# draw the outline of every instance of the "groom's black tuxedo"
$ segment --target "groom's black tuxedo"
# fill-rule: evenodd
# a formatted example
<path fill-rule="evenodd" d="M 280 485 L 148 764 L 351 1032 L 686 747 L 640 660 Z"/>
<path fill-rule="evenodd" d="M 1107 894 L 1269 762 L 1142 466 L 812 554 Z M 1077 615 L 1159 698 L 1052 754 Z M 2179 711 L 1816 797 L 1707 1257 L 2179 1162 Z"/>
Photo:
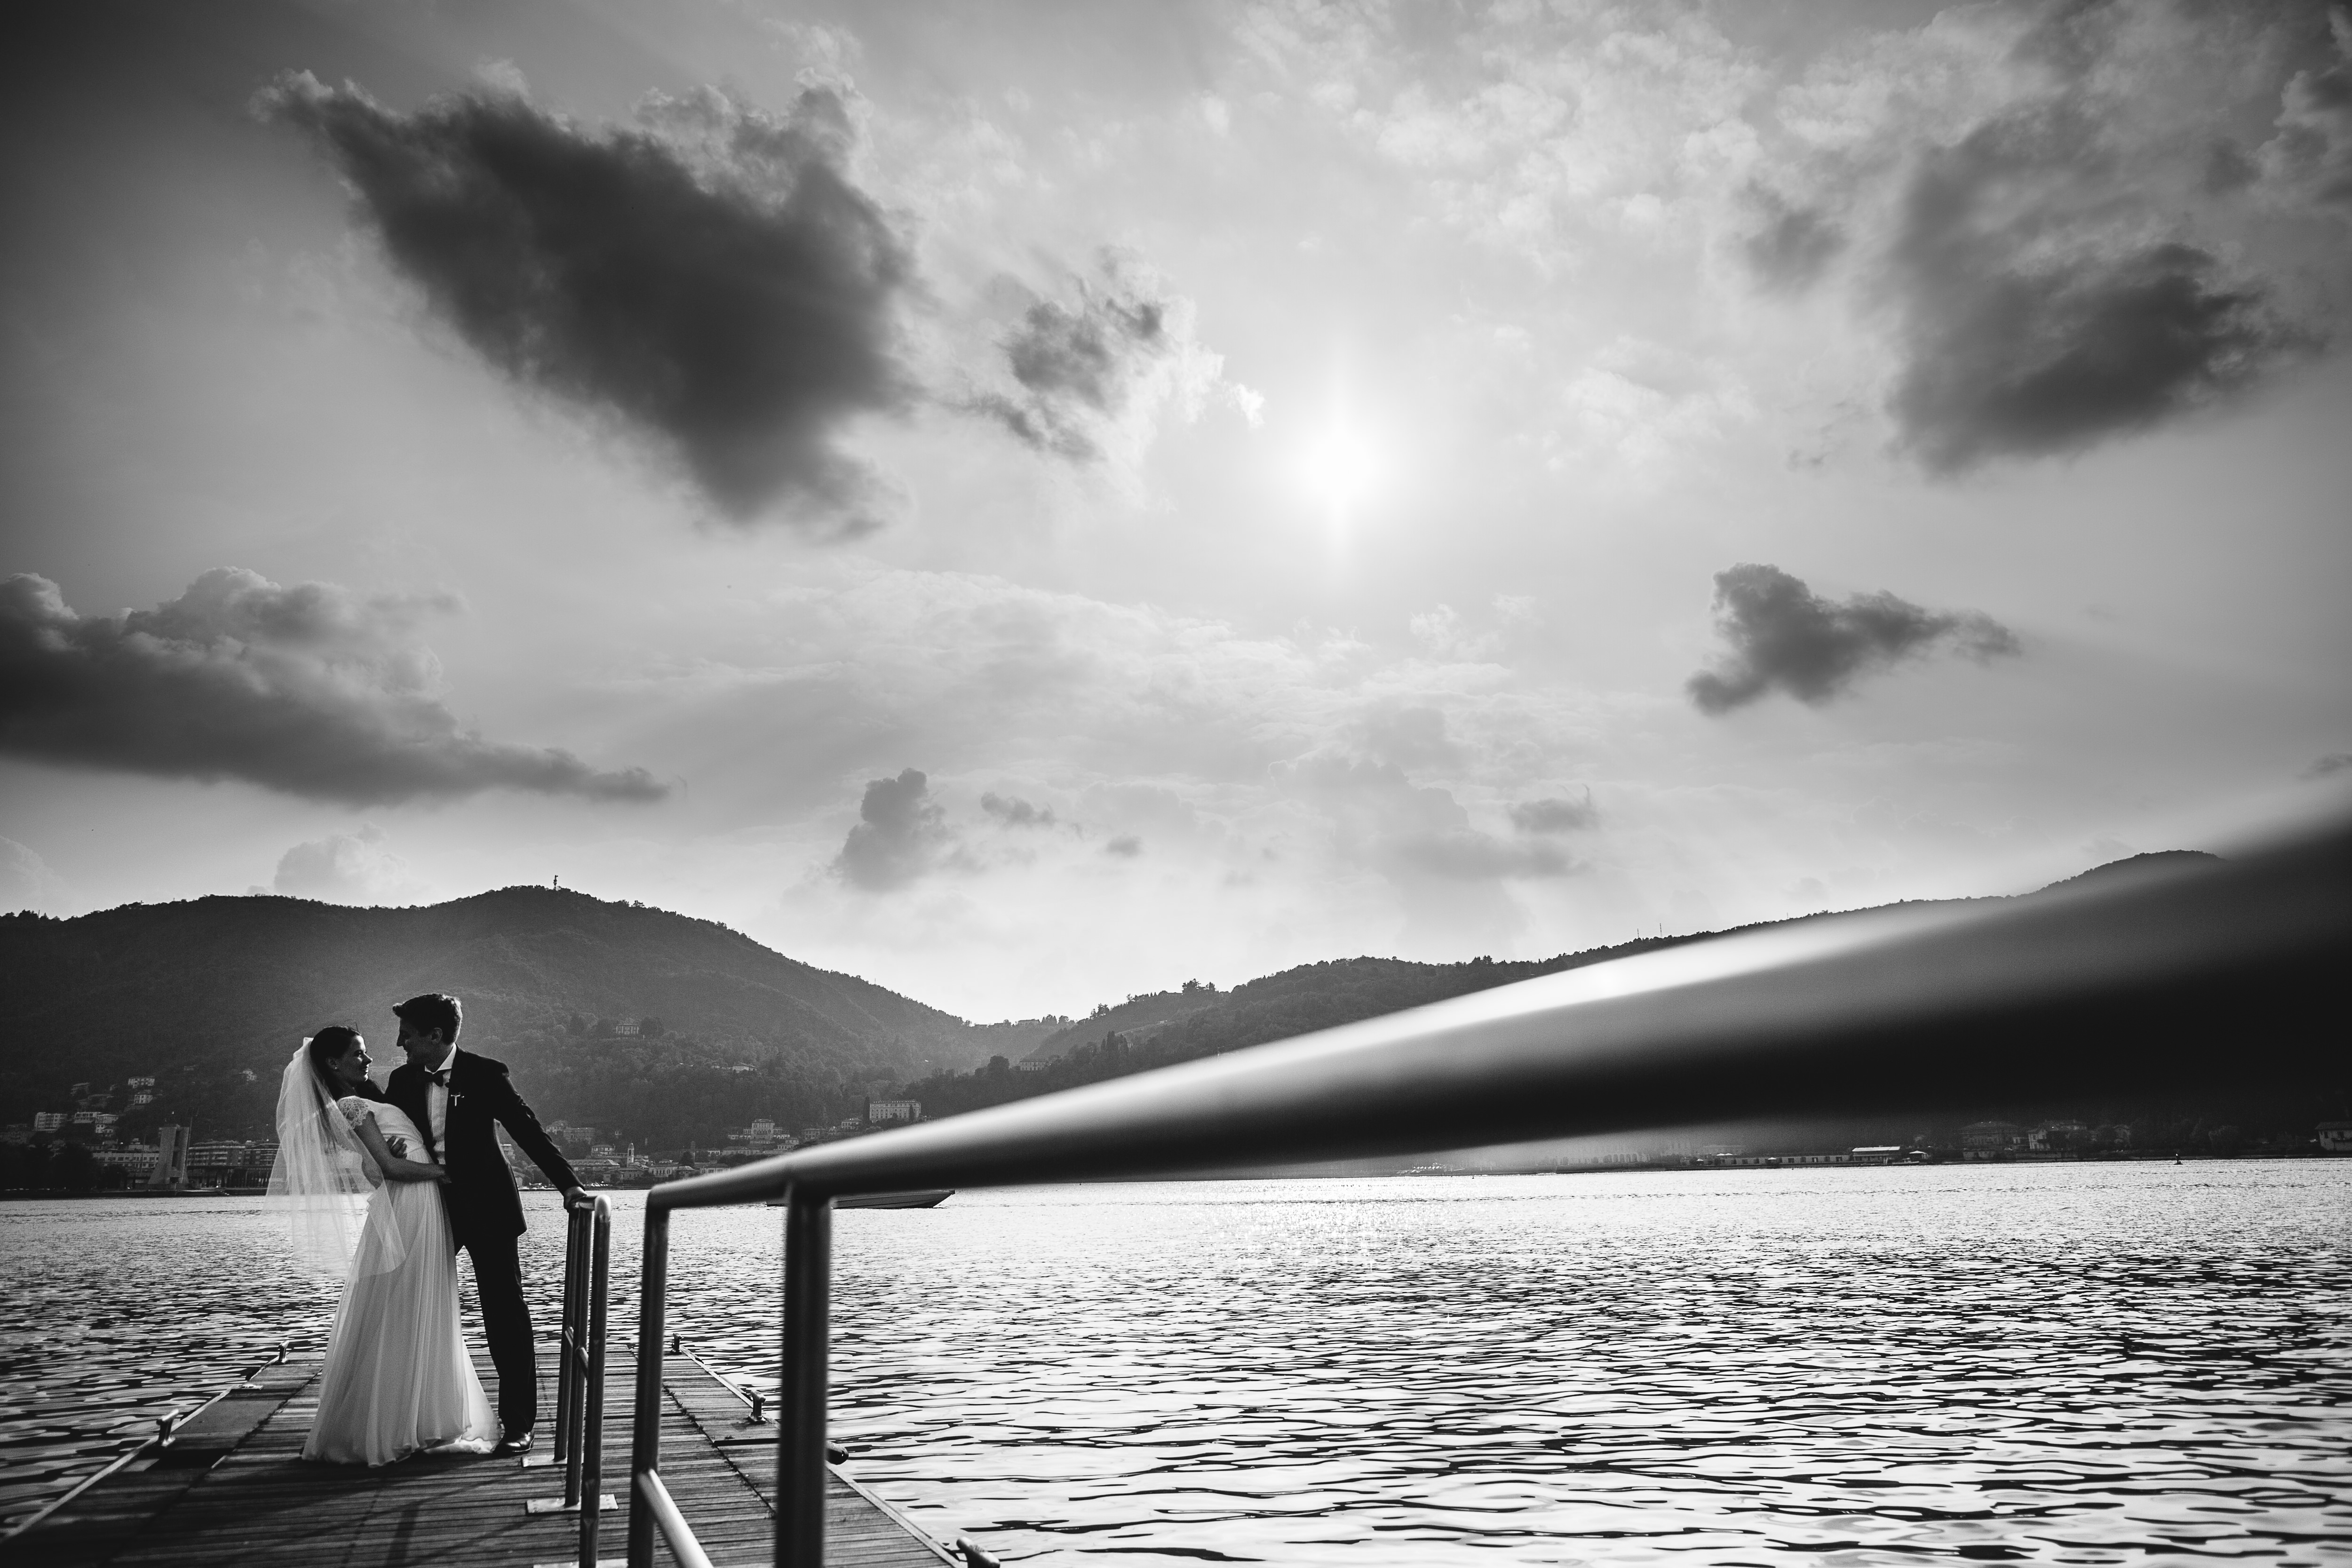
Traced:
<path fill-rule="evenodd" d="M 440 1186 L 456 1243 L 472 1257 L 486 1341 L 498 1373 L 500 1419 L 509 1435 L 535 1426 L 537 1386 L 532 1330 L 521 1287 L 517 1239 L 526 1228 L 517 1188 L 494 1130 L 502 1124 L 517 1144 L 560 1189 L 579 1185 L 575 1173 L 512 1086 L 505 1064 L 459 1049 L 450 1063 L 444 1136 L 426 1153 L 446 1168 L 450 1179 Z M 402 1065 L 388 1079 L 387 1098 L 409 1116 L 431 1143 L 433 1138 L 426 1073 L 414 1065 Z"/>
<path fill-rule="evenodd" d="M 512 1139 L 558 1189 L 577 1187 L 578 1177 L 512 1085 L 505 1064 L 459 1048 L 449 1070 L 446 1132 L 433 1154 L 451 1173 L 442 1190 L 456 1240 L 464 1247 L 478 1237 L 519 1236 L 526 1229 L 519 1195 L 509 1164 L 498 1144 L 495 1125 L 504 1125 Z M 427 1075 L 415 1065 L 402 1065 L 388 1077 L 388 1096 L 431 1139 Z"/>

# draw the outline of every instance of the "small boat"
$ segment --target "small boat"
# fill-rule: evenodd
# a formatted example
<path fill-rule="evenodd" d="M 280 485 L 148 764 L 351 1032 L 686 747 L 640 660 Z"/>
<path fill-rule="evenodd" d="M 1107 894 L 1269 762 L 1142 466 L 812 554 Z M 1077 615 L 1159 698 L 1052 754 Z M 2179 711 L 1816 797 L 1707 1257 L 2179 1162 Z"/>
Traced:
<path fill-rule="evenodd" d="M 955 1189 L 925 1189 L 906 1192 L 852 1195 L 836 1199 L 835 1205 L 837 1209 L 860 1208 L 903 1209 L 935 1207 L 952 1194 Z"/>
<path fill-rule="evenodd" d="M 935 1207 L 953 1194 L 955 1189 L 923 1189 L 903 1192 L 859 1194 L 840 1197 L 835 1200 L 834 1206 L 837 1209 L 905 1209 Z M 768 1200 L 767 1206 L 783 1206 L 784 1200 L 781 1197 Z"/>

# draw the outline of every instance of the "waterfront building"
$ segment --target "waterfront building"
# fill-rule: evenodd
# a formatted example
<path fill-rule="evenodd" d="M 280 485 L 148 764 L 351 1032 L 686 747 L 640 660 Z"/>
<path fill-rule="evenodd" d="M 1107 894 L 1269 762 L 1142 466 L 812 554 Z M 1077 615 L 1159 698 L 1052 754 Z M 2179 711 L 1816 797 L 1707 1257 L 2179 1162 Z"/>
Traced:
<path fill-rule="evenodd" d="M 1853 1163 L 1885 1165 L 1900 1162 L 1904 1156 L 1904 1150 L 1902 1145 L 1855 1146 L 1850 1151 Z"/>
<path fill-rule="evenodd" d="M 123 1170 L 130 1177 L 144 1180 L 151 1176 L 159 1160 L 159 1150 L 153 1145 L 130 1144 L 97 1150 L 94 1156 L 101 1166 Z"/>
<path fill-rule="evenodd" d="M 1723 1156 L 1718 1163 L 1727 1167 L 1778 1168 L 1810 1166 L 1848 1165 L 1853 1163 L 1853 1155 L 1844 1152 L 1830 1153 L 1749 1154 L 1746 1153 Z"/>
<path fill-rule="evenodd" d="M 277 1144 L 273 1142 L 215 1141 L 188 1145 L 185 1157 L 185 1179 L 198 1185 L 257 1185 L 266 1180 L 276 1157 Z"/>
<path fill-rule="evenodd" d="M 913 1122 L 921 1120 L 921 1102 L 911 1100 L 869 1100 L 866 1103 L 866 1121 L 870 1125 L 876 1126 L 896 1122 Z"/>
<path fill-rule="evenodd" d="M 749 1127 L 733 1131 L 727 1135 L 730 1143 L 741 1145 L 746 1152 L 761 1154 L 777 1152 L 791 1149 L 805 1140 L 794 1138 L 771 1118 L 755 1118 Z"/>
<path fill-rule="evenodd" d="M 2315 1131 L 2318 1145 L 2325 1154 L 2352 1155 L 2352 1121 L 2324 1121 L 2317 1124 Z"/>
<path fill-rule="evenodd" d="M 35 1114 L 32 1125 L 36 1132 L 52 1132 L 61 1130 L 67 1122 L 67 1113 L 58 1112 L 42 1112 Z"/>
<path fill-rule="evenodd" d="M 2040 1153 L 2060 1153 L 2078 1151 L 2088 1140 L 2089 1129 L 2079 1121 L 2061 1120 L 2037 1124 L 2026 1133 L 2026 1146 L 2030 1152 Z"/>
<path fill-rule="evenodd" d="M 2007 1159 L 2024 1141 L 2024 1131 L 2012 1122 L 1988 1121 L 1969 1124 L 1961 1129 L 1962 1157 L 1966 1162 Z"/>
<path fill-rule="evenodd" d="M 34 1130 L 30 1123 L 9 1123 L 4 1130 L 0 1130 L 0 1143 L 23 1144 L 30 1142 Z"/>
<path fill-rule="evenodd" d="M 149 1174 L 148 1186 L 157 1190 L 177 1192 L 186 1185 L 189 1128 L 171 1123 L 159 1129 L 157 1136 L 158 1159 Z"/>

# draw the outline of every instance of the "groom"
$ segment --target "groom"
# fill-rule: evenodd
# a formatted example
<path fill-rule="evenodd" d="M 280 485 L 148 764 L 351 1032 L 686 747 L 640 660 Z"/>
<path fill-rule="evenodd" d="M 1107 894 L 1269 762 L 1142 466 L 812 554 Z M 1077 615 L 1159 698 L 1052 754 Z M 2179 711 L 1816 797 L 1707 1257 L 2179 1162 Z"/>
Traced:
<path fill-rule="evenodd" d="M 501 1124 L 569 1202 L 581 1195 L 578 1177 L 509 1081 L 505 1064 L 457 1048 L 462 1009 L 456 996 L 427 993 L 394 1007 L 400 1023 L 399 1043 L 408 1060 L 388 1078 L 387 1097 L 425 1131 L 430 1155 L 448 1170 L 441 1188 L 454 1239 L 472 1258 L 486 1339 L 498 1376 L 502 1438 L 497 1453 L 520 1454 L 530 1449 L 538 1409 L 533 1332 L 520 1275 L 518 1240 L 526 1227 L 514 1180 L 497 1141 L 493 1123 Z"/>

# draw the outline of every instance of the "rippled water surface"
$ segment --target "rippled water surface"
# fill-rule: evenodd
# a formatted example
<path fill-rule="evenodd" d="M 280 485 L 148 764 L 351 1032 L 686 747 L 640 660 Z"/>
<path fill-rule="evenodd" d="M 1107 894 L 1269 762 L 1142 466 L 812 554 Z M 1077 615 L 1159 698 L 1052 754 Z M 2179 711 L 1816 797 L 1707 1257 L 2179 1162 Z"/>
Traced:
<path fill-rule="evenodd" d="M 1865 1564 L 1937 1558 L 2109 1563 L 2189 1558 L 2352 1562 L 2352 1161 L 1152 1184 L 961 1194 L 936 1211 L 851 1211 L 836 1219 L 835 1424 L 861 1477 L 941 1532 L 967 1531 L 1008 1562 Z M 173 1401 L 250 1362 L 252 1346 L 321 1331 L 332 1296 L 279 1264 L 276 1232 L 251 1199 L 13 1204 L 0 1207 L 6 1497 L 20 1510 Z M 773 1212 L 736 1209 L 679 1217 L 673 1321 L 709 1359 L 756 1382 L 772 1373 L 779 1226 Z M 560 1234 L 547 1196 L 532 1238 L 538 1286 L 552 1291 Z M 637 1198 L 624 1194 L 614 1276 L 634 1286 Z M 634 1321 L 633 1288 L 615 1301 L 615 1325 Z"/>

